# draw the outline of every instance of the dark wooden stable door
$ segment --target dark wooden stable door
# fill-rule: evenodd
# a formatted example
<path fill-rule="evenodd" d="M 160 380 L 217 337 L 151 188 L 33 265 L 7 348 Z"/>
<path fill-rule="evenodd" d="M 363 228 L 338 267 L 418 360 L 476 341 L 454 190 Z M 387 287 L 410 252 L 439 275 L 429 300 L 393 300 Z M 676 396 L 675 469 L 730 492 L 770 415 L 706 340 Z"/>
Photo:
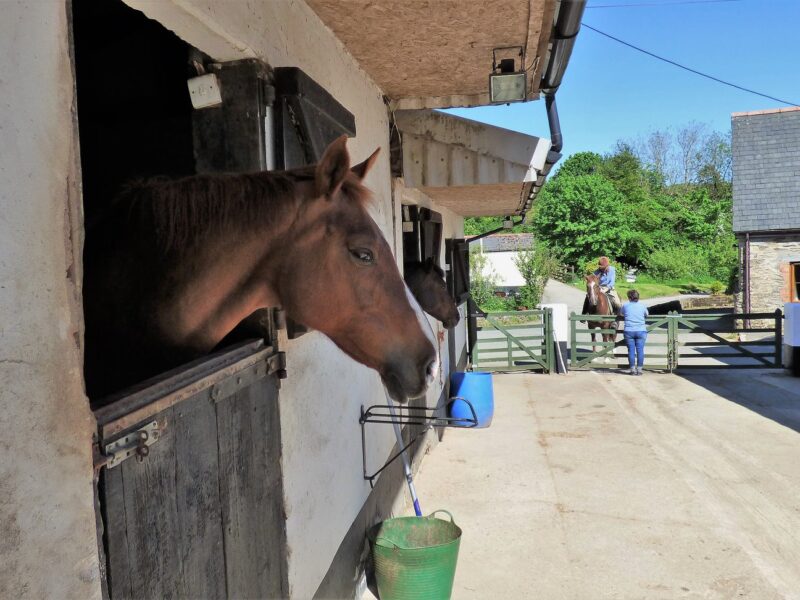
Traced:
<path fill-rule="evenodd" d="M 279 598 L 287 596 L 286 551 L 280 452 L 280 428 L 278 403 L 280 355 L 260 341 L 244 343 L 145 383 L 96 411 L 99 427 L 98 457 L 102 467 L 98 489 L 102 518 L 108 595 L 112 598 Z"/>

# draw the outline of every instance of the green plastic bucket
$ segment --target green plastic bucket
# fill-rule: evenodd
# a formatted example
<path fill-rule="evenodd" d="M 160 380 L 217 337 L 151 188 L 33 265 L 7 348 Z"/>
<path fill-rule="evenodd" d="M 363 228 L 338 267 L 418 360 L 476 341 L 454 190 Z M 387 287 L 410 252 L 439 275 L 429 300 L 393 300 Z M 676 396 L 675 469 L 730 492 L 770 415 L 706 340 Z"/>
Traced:
<path fill-rule="evenodd" d="M 368 532 L 373 558 L 378 590 L 381 600 L 447 600 L 451 597 L 462 530 L 453 521 L 452 514 L 443 510 L 438 510 L 425 517 L 402 517 L 389 519 L 372 527 Z M 450 521 L 434 517 L 440 511 L 450 516 Z"/>

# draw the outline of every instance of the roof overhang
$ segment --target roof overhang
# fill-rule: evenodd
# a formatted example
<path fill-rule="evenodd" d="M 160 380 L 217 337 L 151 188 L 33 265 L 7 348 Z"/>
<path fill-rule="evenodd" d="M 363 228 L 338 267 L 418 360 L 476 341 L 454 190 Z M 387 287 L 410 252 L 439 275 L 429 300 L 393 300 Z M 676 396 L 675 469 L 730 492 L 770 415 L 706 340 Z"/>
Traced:
<path fill-rule="evenodd" d="M 417 188 L 439 204 L 462 216 L 499 216 L 523 214 L 529 207 L 532 200 L 532 190 L 540 188 L 551 141 L 430 110 L 411 110 L 395 112 L 395 122 L 402 139 L 402 175 L 406 187 Z"/>
<path fill-rule="evenodd" d="M 492 49 L 504 47 L 523 47 L 525 56 L 523 68 L 527 71 L 526 100 L 538 99 L 541 79 L 549 54 L 549 46 L 553 32 L 557 0 L 493 0 L 490 4 L 460 0 L 414 0 L 403 2 L 392 0 L 306 0 L 310 7 L 335 34 L 364 69 L 376 82 L 398 109 L 485 105 L 489 103 L 488 88 L 493 59 Z"/>

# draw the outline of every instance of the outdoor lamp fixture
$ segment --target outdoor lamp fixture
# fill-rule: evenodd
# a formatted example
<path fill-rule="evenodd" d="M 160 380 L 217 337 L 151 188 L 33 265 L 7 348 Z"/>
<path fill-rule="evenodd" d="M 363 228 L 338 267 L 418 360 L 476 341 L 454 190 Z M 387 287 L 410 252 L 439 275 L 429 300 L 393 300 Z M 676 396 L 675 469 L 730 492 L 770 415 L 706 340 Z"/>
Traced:
<path fill-rule="evenodd" d="M 524 65 L 524 50 L 522 46 L 494 48 L 492 52 L 492 72 L 489 77 L 490 103 L 506 103 L 524 101 L 526 97 L 526 75 Z M 507 55 L 498 60 L 498 53 Z"/>

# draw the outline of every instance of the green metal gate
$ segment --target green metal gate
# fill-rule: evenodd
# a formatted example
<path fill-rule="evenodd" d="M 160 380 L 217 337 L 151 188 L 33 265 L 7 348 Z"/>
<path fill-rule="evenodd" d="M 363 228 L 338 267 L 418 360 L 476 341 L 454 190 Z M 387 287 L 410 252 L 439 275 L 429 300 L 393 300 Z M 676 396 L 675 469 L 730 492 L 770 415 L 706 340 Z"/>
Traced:
<path fill-rule="evenodd" d="M 743 368 L 782 368 L 782 311 L 777 310 L 772 313 L 708 314 L 698 314 L 690 315 L 673 313 L 669 315 L 673 322 L 674 334 L 674 369 Z M 751 326 L 751 321 L 772 322 L 770 327 Z M 715 364 L 707 364 L 708 360 L 716 361 Z"/>
<path fill-rule="evenodd" d="M 552 309 L 520 311 L 491 313 L 477 316 L 478 338 L 473 349 L 472 359 L 473 369 L 484 371 L 541 369 L 546 373 L 552 372 L 554 365 L 552 322 Z"/>
<path fill-rule="evenodd" d="M 671 312 L 666 315 L 652 316 L 646 319 L 648 334 L 645 350 L 645 369 L 672 370 L 690 368 L 780 368 L 782 364 L 782 312 L 778 309 L 774 313 L 686 314 Z M 627 350 L 621 331 L 615 342 L 603 342 L 599 334 L 613 332 L 614 316 L 580 315 L 572 313 L 570 317 L 570 369 L 578 369 L 605 366 L 627 367 Z M 581 321 L 589 320 L 609 322 L 605 329 L 591 329 Z M 770 327 L 750 327 L 750 321 L 772 321 Z M 594 331 L 599 341 L 593 342 L 587 336 Z M 614 349 L 619 347 L 624 350 L 615 354 Z M 597 363 L 597 359 L 603 359 L 604 363 Z"/>
<path fill-rule="evenodd" d="M 570 369 L 593 368 L 595 359 L 602 359 L 609 362 L 619 360 L 618 367 L 627 366 L 627 351 L 621 331 L 614 341 L 603 342 L 601 335 L 615 333 L 616 317 L 612 315 L 577 315 L 573 313 L 569 316 L 570 324 Z M 648 337 L 645 349 L 646 367 L 650 369 L 672 370 L 674 347 L 674 326 L 671 319 L 667 315 L 648 317 L 646 321 Z M 582 322 L 587 320 L 608 322 L 603 329 L 592 329 Z M 597 341 L 593 342 L 588 337 L 591 332 L 596 334 Z M 620 347 L 626 351 L 621 354 L 615 354 L 614 349 Z M 578 339 L 580 334 L 583 339 Z"/>

